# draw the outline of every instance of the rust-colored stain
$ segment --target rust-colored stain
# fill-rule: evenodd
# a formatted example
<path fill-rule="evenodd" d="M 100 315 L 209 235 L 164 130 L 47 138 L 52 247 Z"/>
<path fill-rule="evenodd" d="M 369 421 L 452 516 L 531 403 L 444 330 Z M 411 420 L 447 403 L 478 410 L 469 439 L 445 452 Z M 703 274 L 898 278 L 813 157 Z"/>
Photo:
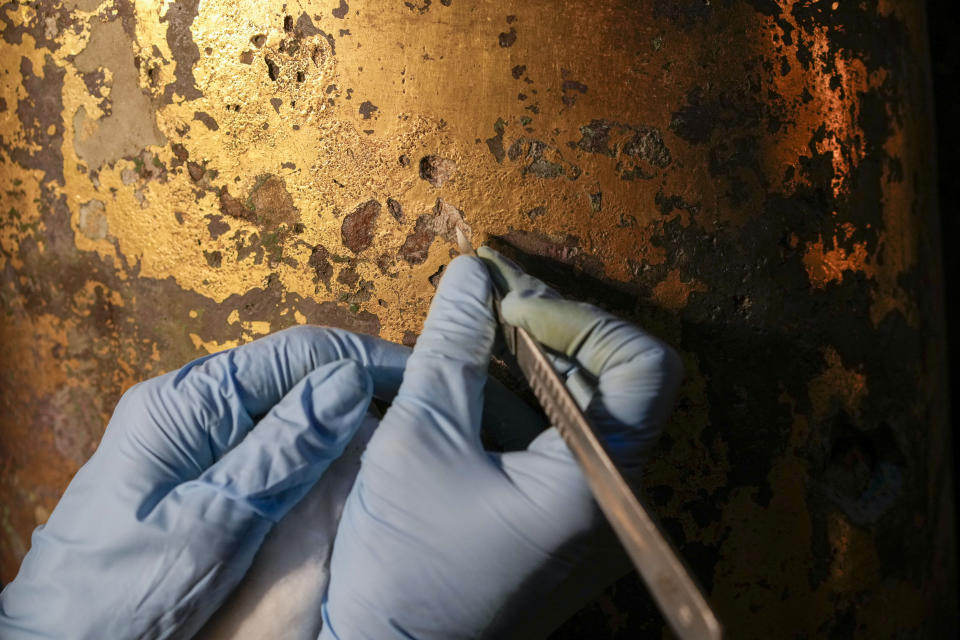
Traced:
<path fill-rule="evenodd" d="M 673 269 L 667 273 L 666 277 L 655 286 L 652 291 L 652 298 L 658 305 L 670 310 L 679 311 L 686 306 L 690 295 L 695 292 L 706 290 L 706 286 L 702 283 L 695 279 L 690 282 L 682 282 L 679 269 Z M 749 305 L 749 301 L 744 303 Z"/>
<path fill-rule="evenodd" d="M 455 253 L 455 229 L 488 240 L 570 295 L 600 304 L 664 337 L 681 351 L 688 375 L 665 439 L 649 466 L 646 496 L 713 600 L 732 637 L 934 637 L 955 630 L 952 517 L 944 499 L 952 468 L 946 444 L 943 337 L 922 3 L 902 1 L 729 0 L 477 1 L 243 0 L 44 0 L 0 5 L 0 411 L 0 581 L 13 578 L 35 526 L 44 522 L 73 473 L 94 450 L 117 399 L 130 385 L 196 358 L 298 323 L 322 323 L 412 344 L 444 267 Z M 627 577 L 569 622 L 555 637 L 662 637 L 662 624 L 635 577 Z"/>
<path fill-rule="evenodd" d="M 831 282 L 842 282 L 845 271 L 861 272 L 869 276 L 874 274 L 873 266 L 868 262 L 870 255 L 867 250 L 865 241 L 853 244 L 850 251 L 840 246 L 839 238 L 834 237 L 832 241 L 832 248 L 827 249 L 822 238 L 818 237 L 816 241 L 808 244 L 803 258 L 803 262 L 810 282 L 814 287 L 823 288 Z M 852 233 L 844 233 L 847 239 Z"/>

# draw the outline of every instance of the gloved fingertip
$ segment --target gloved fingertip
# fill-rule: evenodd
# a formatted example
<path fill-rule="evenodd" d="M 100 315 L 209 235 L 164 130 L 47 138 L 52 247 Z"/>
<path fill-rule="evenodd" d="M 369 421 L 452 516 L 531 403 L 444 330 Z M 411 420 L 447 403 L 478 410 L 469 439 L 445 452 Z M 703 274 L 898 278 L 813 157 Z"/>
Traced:
<path fill-rule="evenodd" d="M 499 291 L 505 293 L 516 287 L 516 283 L 523 274 L 522 269 L 511 260 L 489 247 L 482 246 L 477 249 L 477 255 L 487 268 Z"/>
<path fill-rule="evenodd" d="M 500 310 L 504 321 L 527 330 L 542 344 L 571 357 L 597 325 L 610 315 L 587 303 L 566 300 L 535 289 L 513 290 L 501 301 Z"/>
<path fill-rule="evenodd" d="M 278 521 L 298 502 L 322 474 L 331 461 L 339 457 L 355 433 L 368 409 L 373 389 L 372 379 L 360 363 L 349 359 L 341 359 L 314 369 L 289 392 L 256 426 L 246 438 L 202 474 L 199 480 L 202 485 L 215 488 L 215 493 L 231 496 L 232 501 L 245 504 L 254 512 L 273 521 Z"/>
<path fill-rule="evenodd" d="M 367 369 L 355 360 L 344 359 L 319 367 L 306 377 L 311 388 L 310 396 L 312 415 L 321 425 L 345 419 L 352 421 L 355 413 L 366 410 L 373 395 L 373 381 Z"/>
<path fill-rule="evenodd" d="M 659 372 L 663 379 L 664 388 L 672 392 L 681 384 L 685 374 L 683 362 L 677 351 L 670 346 L 658 340 L 657 347 L 651 349 L 643 354 L 643 358 L 647 367 Z"/>
<path fill-rule="evenodd" d="M 448 266 L 439 284 L 434 304 L 446 304 L 451 302 L 458 304 L 469 301 L 484 305 L 488 303 L 490 292 L 490 273 L 482 262 L 477 257 L 461 255 L 455 258 Z"/>
<path fill-rule="evenodd" d="M 456 436 L 459 443 L 475 443 L 474 432 L 479 429 L 483 387 L 496 331 L 496 323 L 491 305 L 491 277 L 484 264 L 475 256 L 459 256 L 449 264 L 437 289 L 422 331 L 407 364 L 396 399 L 384 418 L 385 423 L 394 419 L 410 426 L 434 425 L 431 433 L 469 433 L 467 438 Z"/>
<path fill-rule="evenodd" d="M 479 246 L 476 251 L 477 256 L 486 263 L 493 263 L 495 264 L 504 259 L 504 256 L 487 245 Z"/>
<path fill-rule="evenodd" d="M 459 277 L 463 277 L 469 274 L 475 274 L 483 272 L 481 261 L 477 257 L 469 255 L 460 255 L 453 259 L 450 264 L 447 271 L 444 275 L 444 279 L 451 277 L 455 278 Z M 461 275 L 452 275 L 454 274 L 463 274 Z"/>
<path fill-rule="evenodd" d="M 494 263 L 510 269 L 518 273 L 525 273 L 518 263 L 492 248 L 486 245 L 481 245 L 476 252 L 478 257 L 485 261 Z"/>

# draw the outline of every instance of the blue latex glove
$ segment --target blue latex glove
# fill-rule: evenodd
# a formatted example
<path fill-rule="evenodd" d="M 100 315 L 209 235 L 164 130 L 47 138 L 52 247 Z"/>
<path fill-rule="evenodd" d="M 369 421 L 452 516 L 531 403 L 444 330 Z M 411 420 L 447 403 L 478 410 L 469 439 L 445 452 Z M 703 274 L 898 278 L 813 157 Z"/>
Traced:
<path fill-rule="evenodd" d="M 204 623 L 244 574 L 268 531 L 311 487 L 349 441 L 369 406 L 372 392 L 389 399 L 397 390 L 409 349 L 373 338 L 330 329 L 299 327 L 194 362 L 181 369 L 137 385 L 124 394 L 94 455 L 74 478 L 45 526 L 37 528 L 17 578 L 0 593 L 0 638 L 95 638 L 99 639 L 189 637 Z"/>
<path fill-rule="evenodd" d="M 416 638 L 533 637 L 547 632 L 610 580 L 631 569 L 595 503 L 578 466 L 554 428 L 545 430 L 523 451 L 495 454 L 483 450 L 479 435 L 488 362 L 496 328 L 491 309 L 491 274 L 510 291 L 501 304 L 506 321 L 525 328 L 557 354 L 554 360 L 628 477 L 638 481 L 643 461 L 662 429 L 682 374 L 679 359 L 670 348 L 638 328 L 589 305 L 567 301 L 493 251 L 481 249 L 482 260 L 464 256 L 452 261 L 440 284 L 424 328 L 406 368 L 400 390 L 363 456 L 361 470 L 346 503 L 334 546 L 321 638 Z"/>

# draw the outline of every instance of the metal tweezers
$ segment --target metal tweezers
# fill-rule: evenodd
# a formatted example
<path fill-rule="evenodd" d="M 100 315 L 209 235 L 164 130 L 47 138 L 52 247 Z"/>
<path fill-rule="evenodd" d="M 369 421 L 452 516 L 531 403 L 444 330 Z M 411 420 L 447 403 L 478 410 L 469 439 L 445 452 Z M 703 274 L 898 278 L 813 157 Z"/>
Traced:
<path fill-rule="evenodd" d="M 596 500 L 647 586 L 662 613 L 677 636 L 683 640 L 718 639 L 722 638 L 722 626 L 684 564 L 657 523 L 632 491 L 616 467 L 590 421 L 581 409 L 548 359 L 541 345 L 524 329 L 504 322 L 500 312 L 501 293 L 495 284 L 494 306 L 506 347 L 520 369 L 550 422 L 558 431 L 578 462 Z M 475 252 L 457 228 L 461 251 L 476 256 Z"/>

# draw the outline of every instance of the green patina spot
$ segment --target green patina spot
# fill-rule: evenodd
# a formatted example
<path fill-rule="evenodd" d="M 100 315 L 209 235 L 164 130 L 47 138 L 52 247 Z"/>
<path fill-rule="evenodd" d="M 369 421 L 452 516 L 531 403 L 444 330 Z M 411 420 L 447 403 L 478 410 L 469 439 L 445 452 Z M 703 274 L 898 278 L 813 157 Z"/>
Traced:
<path fill-rule="evenodd" d="M 597 212 L 601 211 L 602 207 L 602 192 L 597 192 L 589 194 L 591 210 L 593 212 Z"/>
<path fill-rule="evenodd" d="M 267 232 L 262 235 L 261 240 L 262 245 L 271 260 L 275 262 L 281 259 L 283 250 L 281 233 L 277 232 Z"/>
<path fill-rule="evenodd" d="M 507 123 L 501 118 L 498 118 L 496 122 L 494 123 L 493 127 L 495 131 L 499 135 L 503 135 L 505 131 L 505 127 Z"/>
<path fill-rule="evenodd" d="M 254 194 L 271 178 L 271 174 L 262 174 L 256 178 L 255 183 L 248 196 L 245 203 L 246 208 L 251 211 L 255 211 L 256 208 L 253 199 Z M 262 220 L 258 219 L 258 224 L 263 224 Z"/>
<path fill-rule="evenodd" d="M 9 317 L 13 316 L 14 312 L 14 305 L 11 303 L 13 299 L 12 294 L 8 294 L 4 291 L 0 289 L 0 305 L 4 310 L 6 316 Z"/>

